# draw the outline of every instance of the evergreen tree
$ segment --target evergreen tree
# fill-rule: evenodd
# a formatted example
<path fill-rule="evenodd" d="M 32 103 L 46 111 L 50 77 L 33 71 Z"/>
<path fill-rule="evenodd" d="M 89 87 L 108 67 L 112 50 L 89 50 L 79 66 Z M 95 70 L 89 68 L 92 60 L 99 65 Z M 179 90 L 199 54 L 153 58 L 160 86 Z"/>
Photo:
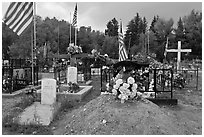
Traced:
<path fill-rule="evenodd" d="M 107 29 L 105 31 L 105 35 L 112 36 L 117 36 L 118 34 L 118 22 L 114 17 L 112 20 L 107 23 Z"/>
<path fill-rule="evenodd" d="M 185 38 L 184 35 L 184 29 L 183 22 L 180 16 L 178 23 L 177 24 L 177 29 L 175 30 L 176 34 L 176 41 L 182 41 L 183 44 Z"/>

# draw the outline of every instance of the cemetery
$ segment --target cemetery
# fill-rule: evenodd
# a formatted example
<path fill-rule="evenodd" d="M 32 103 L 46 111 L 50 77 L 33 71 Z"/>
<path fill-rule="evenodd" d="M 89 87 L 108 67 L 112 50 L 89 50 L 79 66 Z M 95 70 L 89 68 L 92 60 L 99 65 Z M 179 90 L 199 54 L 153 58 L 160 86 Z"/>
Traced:
<path fill-rule="evenodd" d="M 32 19 L 33 23 L 33 30 L 30 32 L 24 32 L 23 28 L 13 29 L 11 24 L 17 21 L 7 22 L 11 18 L 7 14 L 12 13 L 7 11 L 5 16 L 3 30 L 6 35 L 3 37 L 5 41 L 17 37 L 17 41 L 12 41 L 9 43 L 15 43 L 8 46 L 8 51 L 4 51 L 2 62 L 2 134 L 5 135 L 202 135 L 202 59 L 200 55 L 196 57 L 200 44 L 198 39 L 197 47 L 194 49 L 191 42 L 186 39 L 191 34 L 181 38 L 179 29 L 174 33 L 171 25 L 171 21 L 164 21 L 158 17 L 147 32 L 146 18 L 140 18 L 138 12 L 134 19 L 129 22 L 126 33 L 123 39 L 122 21 L 118 22 L 115 18 L 108 23 L 104 34 L 96 31 L 91 31 L 90 27 L 80 27 L 78 31 L 76 27 L 77 21 L 77 3 L 76 5 L 72 24 L 63 20 L 59 21 L 55 18 L 51 19 L 47 18 L 44 20 L 34 14 Z M 31 46 L 29 50 L 23 47 L 22 43 L 30 38 L 26 37 L 28 33 L 31 38 L 30 42 Z M 136 21 L 137 16 L 140 21 L 140 27 L 130 23 Z M 21 5 L 21 3 L 14 3 L 9 6 Z M 31 8 L 35 2 L 28 3 Z M 22 49 L 16 47 L 21 44 Z M 138 32 L 132 28 L 138 28 Z M 31 11 L 35 10 L 35 5 Z M 109 28 L 111 23 L 113 28 Z M 160 31 L 166 33 L 157 33 Z M 11 6 L 8 10 L 12 10 Z M 70 31 L 69 36 L 67 31 Z M 32 54 L 27 55 L 27 52 Z"/>

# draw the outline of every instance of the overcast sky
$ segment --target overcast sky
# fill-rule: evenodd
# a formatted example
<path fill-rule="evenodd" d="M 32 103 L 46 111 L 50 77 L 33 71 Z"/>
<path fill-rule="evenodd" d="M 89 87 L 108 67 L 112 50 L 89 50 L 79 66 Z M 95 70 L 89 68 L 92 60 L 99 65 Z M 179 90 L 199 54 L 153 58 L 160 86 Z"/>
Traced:
<path fill-rule="evenodd" d="M 140 17 L 145 17 L 150 25 L 154 15 L 159 15 L 159 17 L 169 20 L 172 17 L 174 21 L 174 27 L 177 24 L 179 17 L 183 17 L 190 14 L 190 12 L 194 9 L 197 11 L 202 11 L 202 2 L 124 2 L 118 1 L 120 2 L 77 2 L 78 8 L 78 26 L 91 26 L 95 30 L 105 31 L 107 22 L 111 20 L 115 17 L 118 21 L 121 19 L 123 23 L 124 30 L 130 20 L 133 19 L 137 12 L 139 13 Z M 74 2 L 37 2 L 36 7 L 37 16 L 38 15 L 44 18 L 48 16 L 51 18 L 55 17 L 59 19 L 63 19 L 70 22 L 70 12 L 72 13 L 71 18 L 73 18 L 73 14 L 76 3 Z M 8 2 L 2 2 L 2 19 L 9 4 Z"/>

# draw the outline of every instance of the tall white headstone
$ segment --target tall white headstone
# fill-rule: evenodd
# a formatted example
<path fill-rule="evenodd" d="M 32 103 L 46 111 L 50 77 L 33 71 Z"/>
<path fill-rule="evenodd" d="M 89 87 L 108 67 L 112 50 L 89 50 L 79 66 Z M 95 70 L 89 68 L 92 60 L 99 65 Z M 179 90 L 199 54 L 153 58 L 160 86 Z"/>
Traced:
<path fill-rule="evenodd" d="M 68 67 L 67 78 L 67 83 L 72 82 L 73 83 L 77 83 L 77 68 L 75 67 Z"/>
<path fill-rule="evenodd" d="M 48 105 L 53 105 L 56 101 L 56 88 L 57 86 L 56 81 L 55 79 L 45 78 L 43 79 L 42 80 L 41 96 L 41 104 Z"/>

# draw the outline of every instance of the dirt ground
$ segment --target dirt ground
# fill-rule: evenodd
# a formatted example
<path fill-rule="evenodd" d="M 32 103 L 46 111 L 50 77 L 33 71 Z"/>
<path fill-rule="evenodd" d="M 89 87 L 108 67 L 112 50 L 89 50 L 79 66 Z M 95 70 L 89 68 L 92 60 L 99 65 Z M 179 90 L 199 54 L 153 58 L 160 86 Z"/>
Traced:
<path fill-rule="evenodd" d="M 202 83 L 201 81 L 202 77 L 200 73 L 199 84 L 199 88 L 197 91 L 195 88 L 189 89 L 176 90 L 173 97 L 178 99 L 178 105 L 174 106 L 166 105 L 161 105 L 159 106 L 145 99 L 139 100 L 130 101 L 126 103 L 122 104 L 118 101 L 114 99 L 114 96 L 110 95 L 100 95 L 100 78 L 95 77 L 92 84 L 93 88 L 92 92 L 86 96 L 82 102 L 73 102 L 68 109 L 63 110 L 51 124 L 51 125 L 48 127 L 52 129 L 52 134 L 57 135 L 62 135 L 66 134 L 71 135 L 135 135 L 189 135 L 193 134 L 200 135 L 202 134 Z M 13 107 L 15 103 L 21 100 L 20 96 L 13 99 L 3 98 L 2 101 L 3 106 L 2 107 L 3 118 L 9 111 Z"/>
<path fill-rule="evenodd" d="M 199 90 L 194 89 L 196 88 L 188 89 L 176 90 L 173 97 L 178 99 L 178 106 L 171 106 L 167 105 L 159 106 L 147 100 L 140 100 L 123 104 L 115 100 L 113 96 L 109 95 L 102 95 L 98 96 L 100 91 L 98 86 L 99 84 L 95 79 L 93 85 L 95 88 L 91 94 L 86 97 L 86 99 L 82 103 L 75 106 L 71 109 L 66 112 L 58 121 L 54 122 L 51 126 L 53 130 L 53 134 L 58 135 L 66 134 L 81 135 L 113 135 L 132 135 L 136 134 L 145 135 L 189 135 L 193 134 L 200 135 L 202 134 L 202 83 L 203 82 L 199 81 Z"/>

